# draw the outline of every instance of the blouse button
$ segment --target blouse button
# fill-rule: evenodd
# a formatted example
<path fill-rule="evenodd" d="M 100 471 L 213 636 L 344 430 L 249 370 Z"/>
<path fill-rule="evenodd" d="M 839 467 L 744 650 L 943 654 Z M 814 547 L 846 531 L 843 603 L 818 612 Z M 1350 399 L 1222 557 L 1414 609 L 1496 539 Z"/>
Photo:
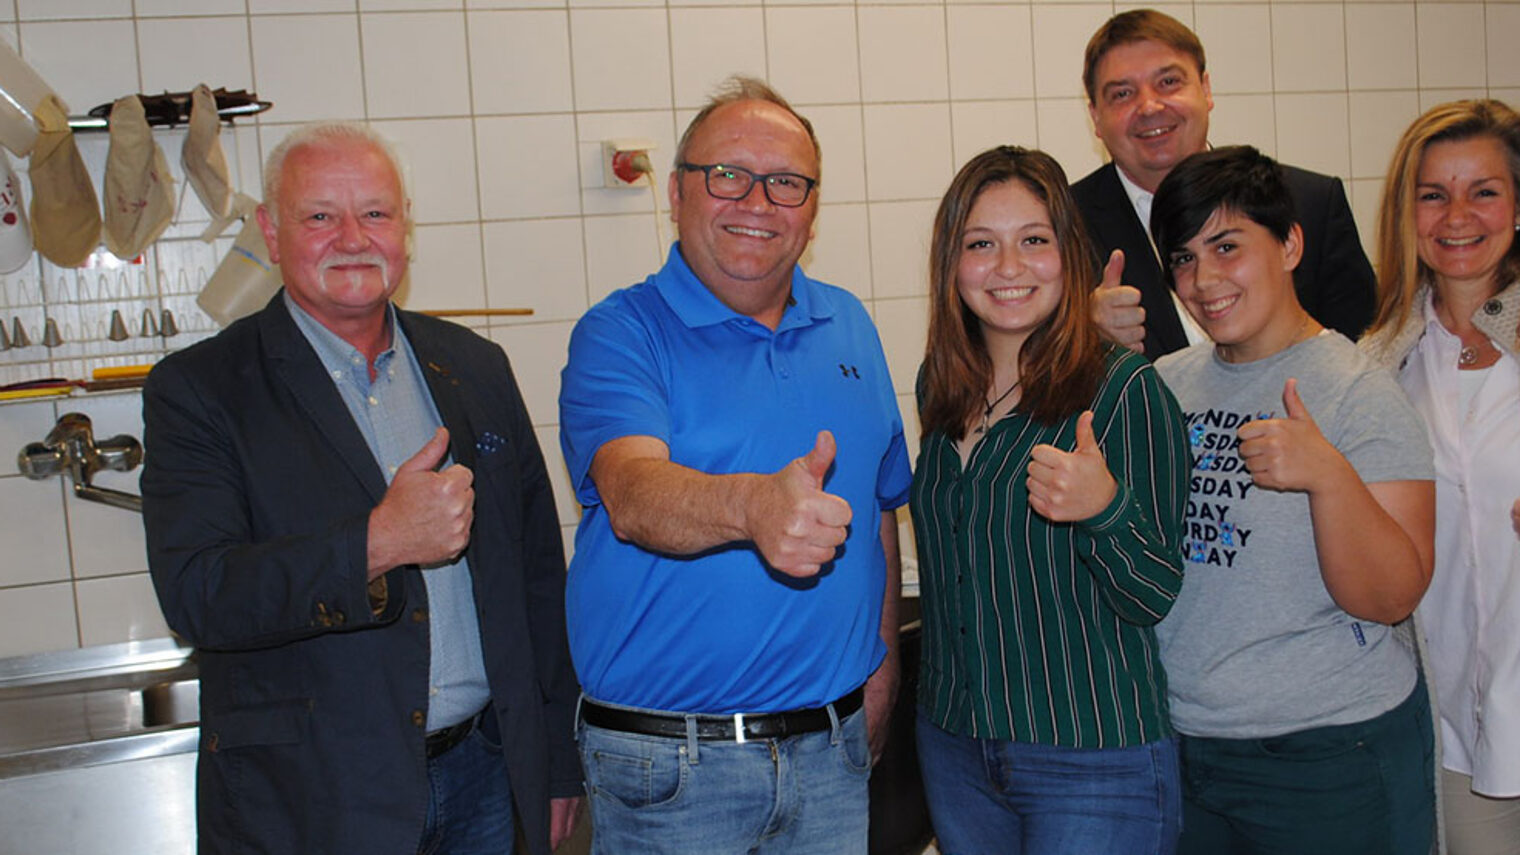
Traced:
<path fill-rule="evenodd" d="M 1495 316 L 1501 313 L 1503 307 L 1501 302 L 1497 299 L 1489 299 L 1484 303 L 1483 310 L 1488 316 Z"/>

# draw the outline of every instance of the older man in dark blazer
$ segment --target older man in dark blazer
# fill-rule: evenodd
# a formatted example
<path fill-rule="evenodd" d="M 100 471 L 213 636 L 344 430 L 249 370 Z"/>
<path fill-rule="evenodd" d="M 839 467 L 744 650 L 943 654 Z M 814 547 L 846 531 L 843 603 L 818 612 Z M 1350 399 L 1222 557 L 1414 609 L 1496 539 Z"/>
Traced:
<path fill-rule="evenodd" d="M 517 823 L 532 854 L 545 855 L 570 832 L 578 802 L 580 771 L 573 739 L 573 710 L 578 691 L 569 660 L 563 620 L 564 565 L 559 526 L 542 456 L 505 355 L 498 346 L 461 327 L 394 308 L 389 300 L 406 271 L 409 213 L 398 167 L 385 141 L 361 126 L 331 124 L 299 129 L 270 155 L 259 220 L 286 287 L 259 313 L 157 365 L 143 394 L 147 461 L 142 481 L 150 569 L 169 625 L 199 648 L 202 723 L 198 783 L 199 842 L 202 853 L 511 853 Z"/>
<path fill-rule="evenodd" d="M 1084 60 L 1084 80 L 1092 121 L 1113 160 L 1073 185 L 1073 194 L 1094 242 L 1106 254 L 1122 250 L 1122 260 L 1109 256 L 1109 264 L 1123 264 L 1122 286 L 1101 289 L 1094 303 L 1095 318 L 1110 336 L 1153 359 L 1188 345 L 1190 321 L 1173 300 L 1148 231 L 1150 200 L 1163 178 L 1184 158 L 1207 148 L 1208 120 L 1213 103 L 1203 48 L 1196 35 L 1180 22 L 1156 10 L 1140 9 L 1121 13 L 1108 20 L 1090 39 Z M 1305 236 L 1305 254 L 1293 277 L 1299 302 L 1319 323 L 1356 339 L 1371 321 L 1375 305 L 1375 277 L 1363 250 L 1340 180 L 1287 166 L 1283 167 Z"/>

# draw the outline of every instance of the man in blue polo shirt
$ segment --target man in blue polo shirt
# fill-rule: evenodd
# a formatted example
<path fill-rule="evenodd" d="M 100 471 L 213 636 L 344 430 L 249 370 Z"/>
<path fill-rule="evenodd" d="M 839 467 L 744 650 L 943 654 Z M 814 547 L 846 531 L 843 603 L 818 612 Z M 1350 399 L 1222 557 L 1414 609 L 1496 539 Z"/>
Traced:
<path fill-rule="evenodd" d="M 882 740 L 897 681 L 896 610 L 900 571 L 894 509 L 906 501 L 910 475 L 899 412 L 877 334 L 861 303 L 845 291 L 810 279 L 797 267 L 816 218 L 820 151 L 809 123 L 759 81 L 736 78 L 694 118 L 678 145 L 669 198 L 680 238 L 660 272 L 593 307 L 576 326 L 561 385 L 561 441 L 583 511 L 566 592 L 572 656 L 585 690 L 580 740 L 599 851 L 677 853 L 866 853 L 871 739 Z"/>

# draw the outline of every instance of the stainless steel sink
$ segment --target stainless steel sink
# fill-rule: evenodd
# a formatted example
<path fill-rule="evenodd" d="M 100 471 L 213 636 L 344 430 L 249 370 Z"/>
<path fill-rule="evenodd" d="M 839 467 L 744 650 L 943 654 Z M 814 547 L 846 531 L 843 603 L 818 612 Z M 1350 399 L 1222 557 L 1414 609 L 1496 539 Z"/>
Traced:
<path fill-rule="evenodd" d="M 189 855 L 194 849 L 194 774 L 198 736 L 198 676 L 192 651 L 167 638 L 0 660 L 0 829 L 0 855 L 111 852 L 115 855 Z"/>
<path fill-rule="evenodd" d="M 171 682 L 165 682 L 146 687 L 138 692 L 141 708 L 141 723 L 144 728 L 193 724 L 199 722 L 199 679 L 184 679 Z"/>
<path fill-rule="evenodd" d="M 185 734 L 174 734 L 166 739 L 139 739 L 112 745 L 124 737 L 151 736 L 197 724 L 199 683 L 192 653 L 167 638 L 0 661 L 0 779 L 58 767 L 58 763 L 104 762 L 140 757 L 150 745 L 163 744 L 167 750 L 182 749 Z"/>

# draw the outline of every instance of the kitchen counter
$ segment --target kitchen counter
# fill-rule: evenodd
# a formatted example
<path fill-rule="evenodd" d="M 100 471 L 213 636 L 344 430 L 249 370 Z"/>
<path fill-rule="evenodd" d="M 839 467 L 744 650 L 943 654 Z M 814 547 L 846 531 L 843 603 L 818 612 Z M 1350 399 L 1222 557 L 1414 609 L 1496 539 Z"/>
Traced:
<path fill-rule="evenodd" d="M 101 855 L 190 855 L 194 850 L 194 775 L 198 737 L 198 684 L 192 651 L 167 638 L 0 660 L 0 829 L 0 855 Z"/>
<path fill-rule="evenodd" d="M 198 729 L 198 681 L 193 651 L 167 638 L 0 660 L 0 830 L 0 855 L 191 855 L 195 850 L 194 784 Z M 871 852 L 875 855 L 900 855 L 921 852 L 930 835 L 919 779 L 912 724 L 916 695 L 919 635 L 916 599 L 903 602 L 903 682 L 886 754 L 872 773 Z M 560 850 L 565 855 L 588 852 L 590 819 L 583 816 L 575 837 Z"/>

